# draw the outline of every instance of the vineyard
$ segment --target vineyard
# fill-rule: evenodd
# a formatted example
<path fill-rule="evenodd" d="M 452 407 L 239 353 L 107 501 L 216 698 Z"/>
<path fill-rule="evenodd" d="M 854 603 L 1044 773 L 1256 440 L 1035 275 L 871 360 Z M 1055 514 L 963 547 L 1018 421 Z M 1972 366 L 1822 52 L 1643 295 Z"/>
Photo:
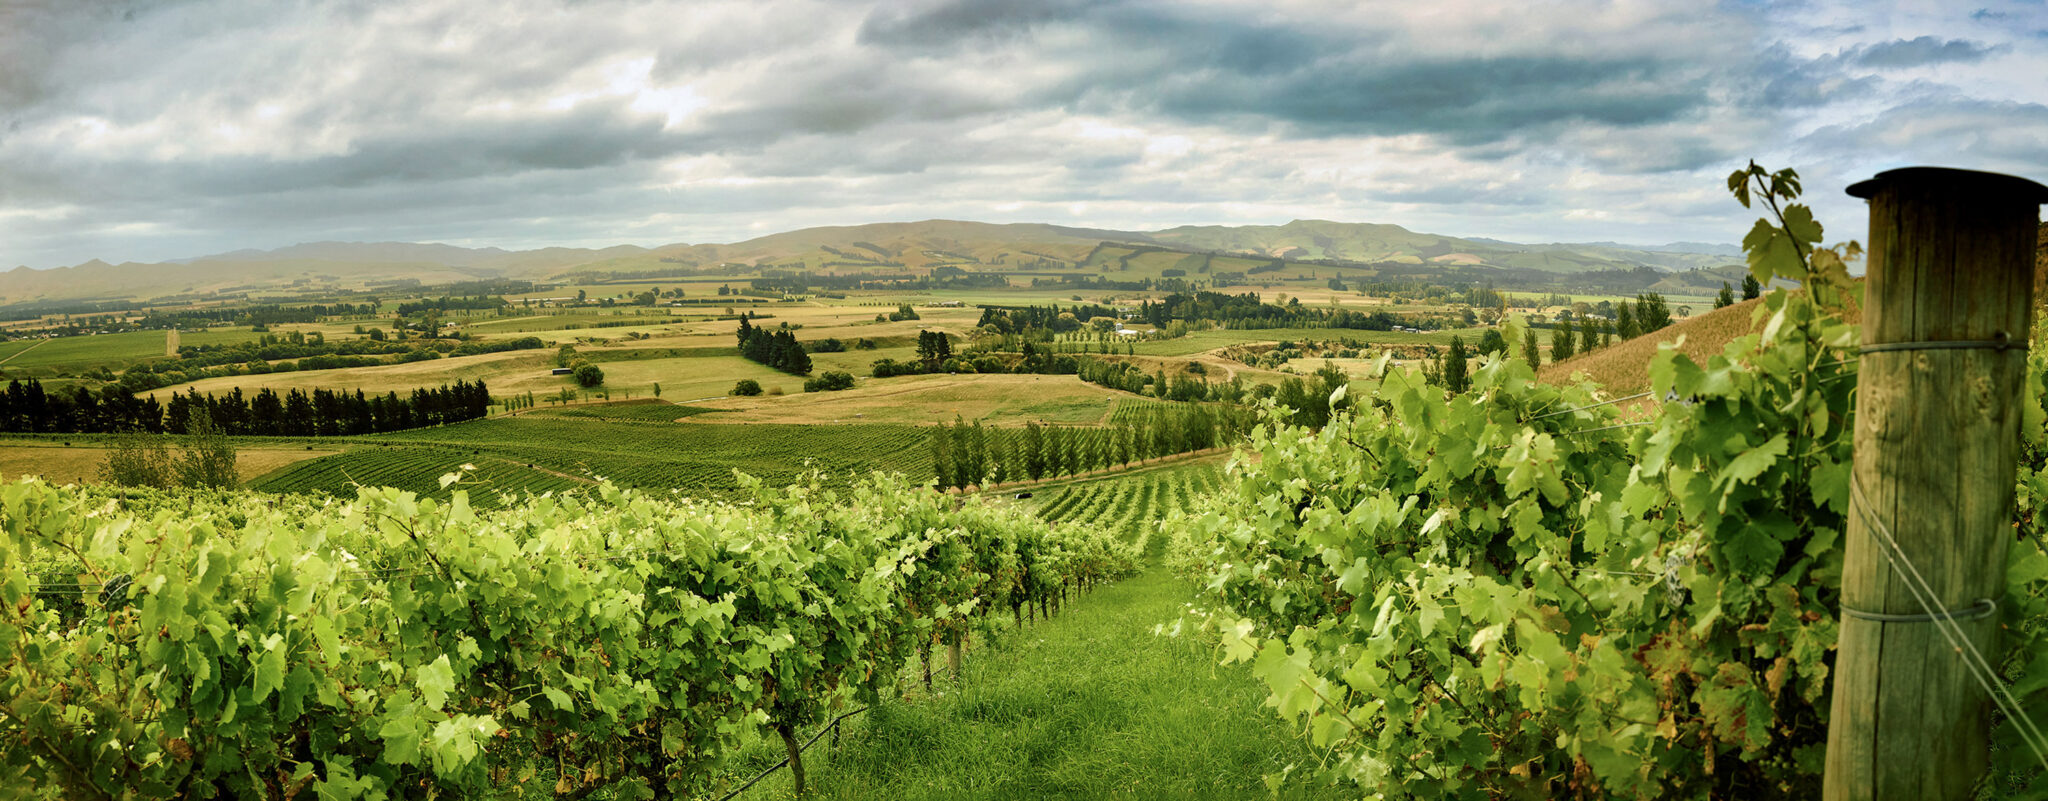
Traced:
<path fill-rule="evenodd" d="M 1757 276 L 1799 281 L 1802 292 L 1772 291 L 1756 309 L 1757 330 L 1700 364 L 1667 344 L 1650 366 L 1654 397 L 1671 399 L 1643 415 L 1585 386 L 1545 386 L 1521 358 L 1485 357 L 1466 392 L 1449 395 L 1406 370 L 1381 371 L 1333 394 L 1336 416 L 1322 429 L 1275 425 L 1256 432 L 1240 480 L 1176 524 L 1168 561 L 1202 596 L 1192 621 L 1222 639 L 1222 661 L 1245 664 L 1268 685 L 1270 707 L 1331 756 L 1322 778 L 1392 797 L 1817 798 L 1833 758 L 1829 736 L 1845 611 L 1845 540 L 1870 528 L 1850 526 L 1851 498 L 1865 492 L 1851 472 L 1860 366 L 1857 331 L 1841 314 L 1862 292 L 1844 270 L 1846 248 L 1827 248 L 1805 207 L 1790 204 L 1775 225 L 1761 221 L 1748 242 Z M 2041 512 L 2048 459 L 2040 409 L 2048 360 L 2037 348 L 2027 362 L 2017 507 L 1995 536 L 2011 545 L 1997 604 L 2000 644 L 1988 650 L 1984 696 L 2005 680 L 2023 702 L 1998 706 L 1989 753 L 1955 757 L 1985 798 L 2048 798 L 2048 768 L 2032 726 L 2048 681 L 2048 538 Z M 1798 194 L 1796 179 L 1754 173 L 1771 211 Z M 1747 206 L 1747 173 L 1730 180 Z M 1965 678 L 1915 673 L 1923 683 Z"/>
<path fill-rule="evenodd" d="M 365 473 L 398 476 L 388 470 L 395 459 L 408 458 L 429 471 L 391 480 L 432 497 L 447 497 L 427 480 L 463 463 L 474 463 L 491 488 L 548 490 L 604 480 L 641 490 L 673 490 L 699 497 L 733 497 L 742 491 L 735 469 L 777 485 L 795 482 L 812 470 L 824 472 L 829 483 L 844 485 L 852 475 L 878 470 L 925 476 L 931 470 L 925 430 L 906 426 L 874 425 L 815 427 L 787 425 L 712 425 L 631 422 L 528 414 L 353 440 L 370 446 L 302 463 L 258 481 L 256 489 L 352 496 Z"/>
<path fill-rule="evenodd" d="M 956 500 L 880 477 L 842 493 L 801 486 L 778 490 L 751 483 L 746 507 L 668 501 L 607 485 L 586 497 L 539 498 L 480 513 L 460 490 L 444 505 L 395 489 L 367 490 L 342 505 L 234 493 L 205 498 L 53 487 L 33 480 L 0 486 L 0 642 L 8 642 L 0 785 L 31 798 L 384 797 L 618 793 L 618 797 L 667 798 L 720 790 L 721 768 L 738 748 L 764 734 L 785 743 L 798 792 L 805 786 L 797 736 L 856 704 L 882 704 L 913 662 L 923 662 L 928 684 L 938 650 L 956 675 L 967 638 L 1055 611 L 1075 593 L 1134 573 L 1136 553 L 1099 532 L 1049 526 L 1013 510 Z"/>
<path fill-rule="evenodd" d="M 1206 462 L 1153 469 L 1135 475 L 1119 476 L 1067 486 L 1039 493 L 1044 499 L 1037 516 L 1051 523 L 1071 523 L 1094 530 L 1112 532 L 1128 541 L 1164 545 L 1164 537 L 1155 537 L 1157 524 L 1179 513 L 1193 509 L 1198 498 L 1216 490 L 1224 479 L 1218 462 Z"/>
<path fill-rule="evenodd" d="M 716 411 L 711 409 L 659 402 L 642 403 L 637 402 L 553 408 L 543 407 L 526 413 L 533 416 L 566 418 L 621 422 L 672 422 L 681 418 Z"/>
<path fill-rule="evenodd" d="M 434 477 L 459 471 L 465 463 L 471 465 L 462 486 L 479 506 L 495 506 L 500 496 L 567 490 L 591 483 L 480 456 L 454 454 L 440 449 L 410 447 L 402 448 L 368 448 L 296 463 L 259 478 L 250 488 L 266 492 L 352 494 L 356 487 L 390 487 L 436 498 L 448 498 L 448 489 L 439 486 Z"/>

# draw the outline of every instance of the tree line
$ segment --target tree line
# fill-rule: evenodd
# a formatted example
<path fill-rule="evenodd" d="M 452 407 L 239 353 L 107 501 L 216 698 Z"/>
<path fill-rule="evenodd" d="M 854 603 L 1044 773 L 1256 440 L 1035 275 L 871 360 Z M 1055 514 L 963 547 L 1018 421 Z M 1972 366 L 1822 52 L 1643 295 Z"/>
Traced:
<path fill-rule="evenodd" d="M 316 389 L 309 393 L 294 389 L 282 395 L 267 387 L 248 397 L 238 388 L 222 395 L 173 394 L 166 404 L 152 397 L 138 398 L 114 386 L 95 391 L 79 386 L 48 392 L 34 378 L 11 381 L 0 397 L 0 433 L 187 433 L 200 414 L 221 434 L 269 436 L 337 436 L 387 432 L 482 418 L 492 403 L 485 383 L 461 381 L 435 388 L 417 388 L 408 396 Z"/>
<path fill-rule="evenodd" d="M 929 441 L 937 486 L 942 489 L 1067 476 L 1177 454 L 1218 447 L 1243 437 L 1257 421 L 1250 410 L 1235 406 L 1191 405 L 1150 409 L 1108 426 L 1054 426 L 1031 422 L 1021 428 L 1004 428 L 960 421 L 935 427 Z"/>

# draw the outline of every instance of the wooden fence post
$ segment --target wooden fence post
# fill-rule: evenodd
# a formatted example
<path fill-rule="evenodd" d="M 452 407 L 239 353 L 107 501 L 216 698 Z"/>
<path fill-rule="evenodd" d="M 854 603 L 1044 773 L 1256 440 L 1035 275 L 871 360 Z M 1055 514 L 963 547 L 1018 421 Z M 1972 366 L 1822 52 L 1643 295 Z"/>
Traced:
<path fill-rule="evenodd" d="M 1966 637 L 1995 664 L 1998 615 L 1983 602 L 2000 600 L 2010 542 L 2026 347 L 2030 329 L 2038 204 L 2048 200 L 2048 187 L 2010 176 L 1937 167 L 1891 170 L 1848 188 L 1851 195 L 1869 200 L 1870 228 L 1855 425 L 1852 503 L 1842 583 L 1842 609 L 1827 747 L 1824 798 L 1837 801 L 1963 800 L 1988 767 L 1989 696 L 1908 586 L 1909 577 L 1887 557 L 1886 531 Z"/>

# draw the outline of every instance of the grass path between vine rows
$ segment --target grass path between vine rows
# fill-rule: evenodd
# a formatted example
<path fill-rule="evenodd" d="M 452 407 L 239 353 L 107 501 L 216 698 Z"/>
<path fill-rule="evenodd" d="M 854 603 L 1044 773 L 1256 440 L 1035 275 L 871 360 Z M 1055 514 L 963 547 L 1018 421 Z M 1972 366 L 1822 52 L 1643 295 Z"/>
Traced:
<path fill-rule="evenodd" d="M 1337 798 L 1339 793 L 1299 774 L 1314 771 L 1318 759 L 1302 738 L 1261 703 L 1267 695 L 1243 665 L 1217 666 L 1212 648 L 1198 640 L 1154 635 L 1153 626 L 1173 620 L 1192 593 L 1156 563 L 1142 575 L 1095 591 L 1049 622 L 1033 623 L 995 647 L 969 650 L 963 681 L 954 686 L 939 677 L 936 697 L 925 697 L 920 685 L 909 699 L 891 700 L 844 723 L 842 744 L 835 752 L 823 738 L 804 755 L 812 799 L 1271 798 L 1263 778 L 1293 764 L 1297 772 L 1282 798 Z M 751 788 L 736 801 L 792 798 L 787 769 Z M 748 777 L 781 759 L 781 749 L 762 747 L 749 750 L 733 773 Z"/>

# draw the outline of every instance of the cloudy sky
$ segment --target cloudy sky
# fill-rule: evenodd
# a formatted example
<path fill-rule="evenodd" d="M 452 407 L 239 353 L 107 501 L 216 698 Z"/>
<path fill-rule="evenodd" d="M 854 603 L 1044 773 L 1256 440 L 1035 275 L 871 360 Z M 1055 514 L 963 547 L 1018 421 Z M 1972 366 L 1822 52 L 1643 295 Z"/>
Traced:
<path fill-rule="evenodd" d="M 1927 3 L 1230 0 L 950 0 L 826 1 L 358 0 L 0 0 L 0 266 L 165 259 L 322 240 L 404 240 L 515 248 L 730 241 L 811 225 L 947 218 L 1151 229 L 1183 224 L 1281 223 L 1296 217 L 1396 223 L 1431 232 L 1531 241 L 1736 242 L 1753 217 L 1727 198 L 1722 178 L 1751 158 L 1801 169 L 1831 239 L 1862 236 L 1863 210 L 1840 187 L 1883 169 L 1915 163 L 2048 176 L 2048 9 L 2038 0 Z"/>

